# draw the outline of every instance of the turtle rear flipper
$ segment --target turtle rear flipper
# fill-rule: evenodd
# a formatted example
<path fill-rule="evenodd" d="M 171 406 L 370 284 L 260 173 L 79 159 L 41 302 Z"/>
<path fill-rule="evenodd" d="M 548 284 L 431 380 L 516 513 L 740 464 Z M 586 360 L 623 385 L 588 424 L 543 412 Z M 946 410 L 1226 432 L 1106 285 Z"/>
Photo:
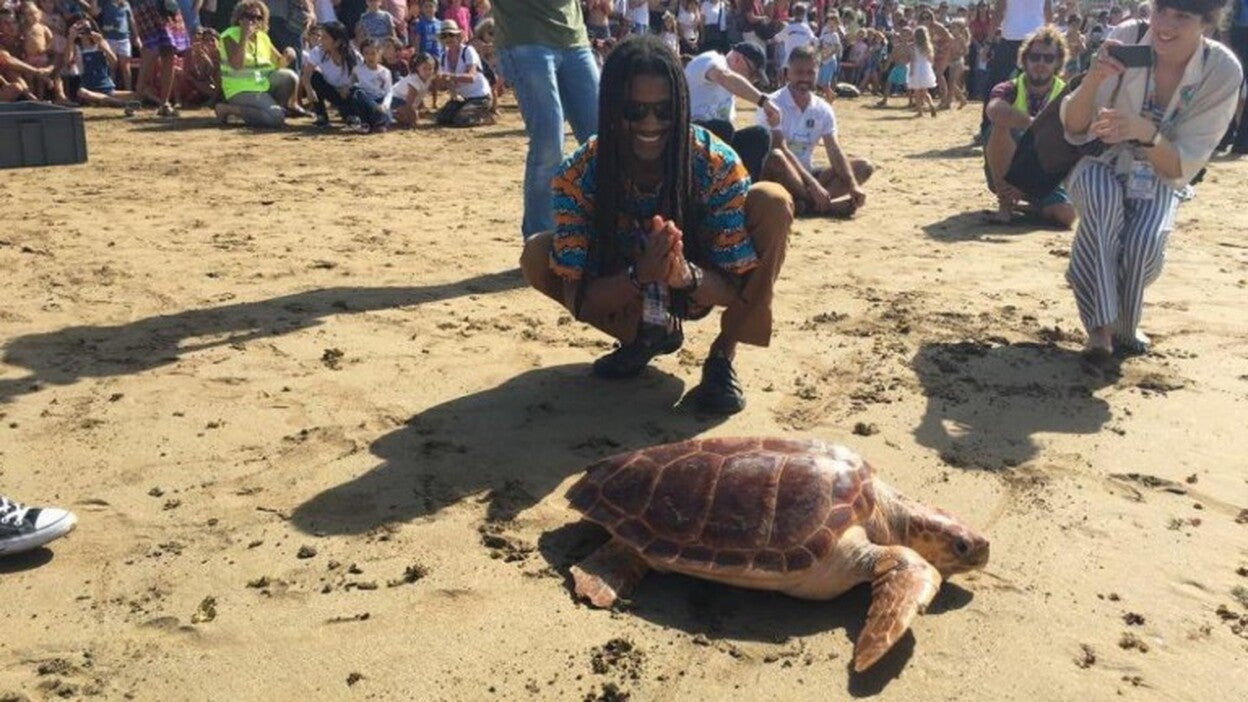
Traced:
<path fill-rule="evenodd" d="M 864 629 L 860 634 L 855 647 L 854 672 L 862 672 L 877 662 L 904 634 L 917 614 L 922 613 L 930 603 L 941 586 L 942 579 L 938 571 L 915 551 L 902 546 L 876 547 L 872 556 L 872 599 Z"/>
<path fill-rule="evenodd" d="M 618 599 L 627 595 L 649 570 L 647 563 L 631 548 L 619 540 L 614 538 L 571 568 L 576 597 L 586 599 L 593 607 L 606 608 L 613 606 Z"/>

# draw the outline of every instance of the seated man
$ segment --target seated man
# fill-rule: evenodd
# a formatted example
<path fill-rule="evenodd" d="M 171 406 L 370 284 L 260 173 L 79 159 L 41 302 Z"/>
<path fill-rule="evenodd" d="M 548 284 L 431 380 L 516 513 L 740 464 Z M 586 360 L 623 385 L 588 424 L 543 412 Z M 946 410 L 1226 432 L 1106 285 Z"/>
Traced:
<path fill-rule="evenodd" d="M 868 160 L 846 157 L 837 138 L 836 118 L 831 104 L 814 93 L 818 63 L 814 48 L 802 46 L 795 49 L 789 59 L 787 70 L 787 85 L 771 95 L 770 100 L 781 113 L 778 121 L 761 112 L 757 113 L 759 123 L 771 127 L 772 151 L 763 168 L 763 179 L 779 183 L 793 196 L 798 216 L 811 213 L 836 216 L 850 216 L 865 203 L 866 194 L 861 187 L 872 175 L 874 167 Z M 819 169 L 813 166 L 813 153 L 816 144 L 822 140 L 831 167 Z M 847 195 L 847 200 L 835 202 Z"/>
<path fill-rule="evenodd" d="M 771 294 L 785 256 L 793 206 L 784 189 L 768 183 L 752 186 L 738 155 L 711 133 L 690 123 L 689 94 L 680 60 L 656 35 L 639 35 L 623 40 L 604 62 L 598 134 L 565 161 L 553 180 L 556 231 L 534 235 L 526 242 L 520 265 L 529 284 L 569 309 L 575 317 L 620 340 L 619 348 L 594 362 L 595 376 L 624 379 L 639 374 L 655 355 L 673 353 L 683 344 L 681 320 L 702 318 L 715 306 L 726 307 L 694 396 L 701 411 L 726 415 L 743 410 L 745 399 L 732 365 L 738 343 L 768 346 L 772 329 Z"/>
<path fill-rule="evenodd" d="M 777 109 L 770 103 L 769 96 L 756 88 L 753 82 L 762 76 L 765 63 L 765 53 L 753 44 L 742 42 L 733 47 L 726 56 L 716 51 L 706 51 L 691 59 L 684 69 L 689 88 L 691 117 L 694 123 L 705 127 L 733 147 L 742 160 L 752 178 L 758 180 L 770 148 L 770 137 L 766 127 L 750 127 L 736 131 L 734 124 L 736 113 L 735 96 L 758 106 L 768 114 L 779 116 Z"/>
<path fill-rule="evenodd" d="M 1050 25 L 1040 28 L 1023 40 L 1018 57 L 1022 70 L 1015 79 L 1000 83 L 993 88 L 985 109 L 987 125 L 982 136 L 985 147 L 985 172 L 989 188 L 998 198 L 997 222 L 1009 223 L 1023 194 L 1004 180 L 1020 138 L 1042 109 L 1062 92 L 1065 82 L 1056 75 L 1064 64 L 1066 56 L 1065 40 L 1056 28 Z M 1066 191 L 1059 185 L 1053 192 L 1038 202 L 1028 204 L 1026 210 L 1046 222 L 1069 229 L 1077 217 Z"/>

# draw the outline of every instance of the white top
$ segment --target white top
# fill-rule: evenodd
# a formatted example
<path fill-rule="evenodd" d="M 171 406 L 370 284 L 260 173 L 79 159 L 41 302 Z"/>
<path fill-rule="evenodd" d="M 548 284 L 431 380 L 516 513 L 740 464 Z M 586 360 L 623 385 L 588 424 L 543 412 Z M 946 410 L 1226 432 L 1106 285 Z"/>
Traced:
<path fill-rule="evenodd" d="M 831 24 L 826 24 L 819 38 L 819 54 L 821 62 L 828 62 L 836 58 L 838 61 L 843 51 L 843 45 L 842 38 L 838 29 L 834 28 Z"/>
<path fill-rule="evenodd" d="M 778 38 L 783 41 L 783 65 L 787 66 L 789 57 L 794 49 L 800 46 L 810 46 L 817 43 L 817 38 L 810 26 L 807 22 L 790 22 L 779 34 Z"/>
<path fill-rule="evenodd" d="M 717 27 L 723 30 L 726 26 L 726 19 L 723 15 L 724 5 L 722 1 L 716 2 L 705 1 L 700 4 L 700 9 L 704 27 Z"/>
<path fill-rule="evenodd" d="M 695 14 L 686 10 L 682 4 L 677 16 L 677 21 L 680 37 L 690 42 L 694 41 L 697 37 L 698 27 L 697 18 Z"/>
<path fill-rule="evenodd" d="M 1020 41 L 1029 34 L 1045 24 L 1044 8 L 1046 0 L 1007 0 L 1003 18 L 1000 25 L 1003 40 Z"/>
<path fill-rule="evenodd" d="M 308 53 L 307 58 L 321 73 L 328 84 L 336 88 L 344 88 L 351 85 L 351 76 L 345 66 L 334 63 L 327 55 L 322 47 L 318 46 L 312 48 Z M 363 61 L 357 52 L 354 58 L 356 65 L 361 65 Z"/>
<path fill-rule="evenodd" d="M 333 0 L 314 0 L 314 13 L 317 22 L 322 24 L 333 21 L 338 21 Z"/>
<path fill-rule="evenodd" d="M 786 87 L 770 95 L 772 103 L 781 112 L 781 121 L 780 128 L 789 149 L 808 171 L 813 171 L 813 154 L 815 146 L 826 136 L 833 136 L 837 133 L 836 119 L 832 106 L 822 98 L 812 93 L 810 97 L 810 103 L 804 111 L 796 105 L 791 91 Z M 770 129 L 765 110 L 758 110 L 756 114 L 757 123 Z"/>
<path fill-rule="evenodd" d="M 628 0 L 624 0 L 627 8 L 625 14 L 629 21 L 635 24 L 648 27 L 649 25 L 649 6 L 647 2 L 643 2 L 637 7 L 627 7 Z"/>
<path fill-rule="evenodd" d="M 420 101 L 429 91 L 429 86 L 417 73 L 412 73 L 396 82 L 391 91 L 392 99 L 400 99 L 406 102 L 410 105 L 414 105 Z M 416 93 L 412 100 L 408 100 L 408 94 L 410 89 L 415 89 Z"/>
<path fill-rule="evenodd" d="M 482 64 L 479 56 L 475 49 L 469 45 L 463 45 L 454 71 L 448 66 L 449 52 L 444 53 L 440 61 L 439 69 L 440 73 L 448 75 L 466 75 L 469 71 L 469 66 L 476 66 L 476 74 L 472 83 L 456 83 L 455 88 L 458 95 L 466 99 L 471 99 L 487 97 L 490 93 L 490 86 L 482 71 Z"/>
<path fill-rule="evenodd" d="M 371 69 L 365 64 L 361 63 L 354 68 L 352 76 L 356 84 L 363 92 L 375 101 L 384 100 L 388 107 L 389 98 L 393 85 L 393 78 L 388 68 L 380 65 L 375 69 Z"/>
<path fill-rule="evenodd" d="M 706 75 L 710 69 L 717 68 L 722 71 L 730 70 L 726 57 L 716 51 L 708 51 L 694 57 L 685 67 L 685 75 L 689 88 L 691 117 L 692 121 L 725 120 L 731 122 L 735 119 L 735 98 L 728 90 L 708 79 Z"/>

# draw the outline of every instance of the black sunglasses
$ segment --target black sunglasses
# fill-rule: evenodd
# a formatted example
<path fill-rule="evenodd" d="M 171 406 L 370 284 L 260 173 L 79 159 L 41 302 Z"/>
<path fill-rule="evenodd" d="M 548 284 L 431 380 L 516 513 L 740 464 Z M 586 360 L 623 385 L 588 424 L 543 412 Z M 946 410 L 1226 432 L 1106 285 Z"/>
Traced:
<path fill-rule="evenodd" d="M 651 103 L 632 101 L 625 102 L 622 111 L 625 119 L 631 122 L 639 122 L 645 119 L 647 115 L 652 115 L 661 122 L 668 122 L 672 120 L 674 112 L 673 103 L 669 100 Z"/>
<path fill-rule="evenodd" d="M 240 16 L 242 20 L 243 19 L 253 21 L 263 21 L 263 16 L 259 14 L 244 14 Z"/>
<path fill-rule="evenodd" d="M 1057 60 L 1058 56 L 1055 54 L 1032 52 L 1028 52 L 1025 57 L 1027 61 L 1034 62 L 1042 62 L 1046 64 L 1054 64 Z"/>

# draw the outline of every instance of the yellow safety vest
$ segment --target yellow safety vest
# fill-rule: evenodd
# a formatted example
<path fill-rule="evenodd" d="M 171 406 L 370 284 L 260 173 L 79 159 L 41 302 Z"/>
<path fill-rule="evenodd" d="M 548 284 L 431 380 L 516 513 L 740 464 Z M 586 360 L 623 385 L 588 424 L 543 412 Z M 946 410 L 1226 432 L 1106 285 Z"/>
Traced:
<path fill-rule="evenodd" d="M 1016 110 L 1025 115 L 1029 115 L 1027 96 L 1028 96 L 1025 73 L 1020 73 L 1015 80 L 1016 94 L 1015 100 L 1013 106 Z M 1056 99 L 1065 86 L 1065 81 L 1060 78 L 1055 76 L 1053 82 L 1048 98 L 1046 100 L 1046 105 Z"/>
<path fill-rule="evenodd" d="M 233 25 L 221 34 L 218 45 L 220 57 L 222 90 L 227 101 L 238 93 L 253 92 L 267 92 L 270 88 L 269 75 L 276 67 L 272 62 L 274 47 L 266 31 L 256 32 L 254 46 L 245 47 L 244 63 L 241 69 L 233 69 L 229 63 L 225 42 L 226 37 L 241 45 L 241 28 Z"/>

